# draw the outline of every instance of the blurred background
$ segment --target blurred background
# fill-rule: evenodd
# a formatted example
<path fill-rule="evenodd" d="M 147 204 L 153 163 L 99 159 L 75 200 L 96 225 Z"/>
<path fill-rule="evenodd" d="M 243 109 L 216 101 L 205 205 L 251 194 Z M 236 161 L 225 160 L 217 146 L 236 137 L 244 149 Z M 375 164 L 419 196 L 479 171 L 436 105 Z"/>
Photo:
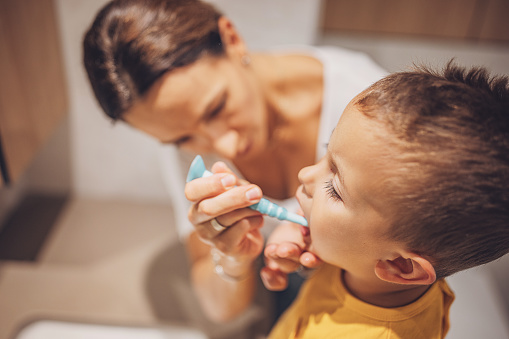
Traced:
<path fill-rule="evenodd" d="M 105 4 L 106 0 L 0 0 L 0 210 L 0 338 L 56 338 L 55 333 L 66 333 L 66 338 L 79 338 L 68 333 L 89 333 L 91 338 L 114 338 L 115 333 L 123 333 L 120 337 L 162 338 L 179 338 L 177 333 L 183 333 L 183 338 L 252 338 L 249 327 L 264 319 L 256 309 L 234 324 L 221 327 L 208 323 L 200 312 L 188 288 L 185 252 L 176 236 L 167 190 L 172 167 L 161 170 L 162 145 L 124 124 L 111 124 L 95 102 L 82 65 L 82 37 L 98 10 Z M 462 65 L 483 65 L 494 73 L 509 75 L 509 0 L 213 0 L 214 4 L 232 19 L 252 51 L 290 44 L 334 45 L 365 52 L 389 71 L 405 70 L 415 63 L 442 65 L 453 57 Z M 451 277 L 451 284 L 457 295 L 452 314 L 450 338 L 509 338 L 509 260 L 507 256 L 498 261 Z"/>

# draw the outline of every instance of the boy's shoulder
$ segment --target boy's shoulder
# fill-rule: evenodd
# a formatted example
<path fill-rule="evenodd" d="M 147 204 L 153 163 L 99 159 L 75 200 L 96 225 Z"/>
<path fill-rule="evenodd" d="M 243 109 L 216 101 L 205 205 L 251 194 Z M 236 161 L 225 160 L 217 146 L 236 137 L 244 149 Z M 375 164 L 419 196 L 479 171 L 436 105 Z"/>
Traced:
<path fill-rule="evenodd" d="M 395 308 L 384 308 L 366 303 L 358 299 L 349 293 L 342 282 L 340 268 L 325 264 L 313 274 L 303 287 L 297 299 L 283 316 L 271 333 L 270 338 L 285 338 L 298 333 L 304 338 L 328 338 L 337 337 L 360 338 L 382 337 L 393 338 L 443 338 L 449 329 L 449 310 L 455 295 L 444 280 L 440 280 L 433 284 L 427 292 L 417 300 L 411 304 Z"/>

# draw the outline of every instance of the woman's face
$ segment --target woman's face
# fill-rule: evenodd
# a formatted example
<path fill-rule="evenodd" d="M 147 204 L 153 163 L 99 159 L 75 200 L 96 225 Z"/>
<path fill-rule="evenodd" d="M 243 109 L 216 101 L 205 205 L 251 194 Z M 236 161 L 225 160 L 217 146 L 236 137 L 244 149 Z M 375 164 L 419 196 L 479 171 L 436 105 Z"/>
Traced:
<path fill-rule="evenodd" d="M 214 153 L 227 159 L 248 158 L 264 150 L 268 139 L 268 128 L 265 101 L 251 68 L 242 64 L 239 58 L 226 57 L 216 58 L 204 57 L 192 64 L 169 72 L 156 82 L 144 96 L 136 102 L 124 116 L 124 120 L 132 126 L 149 134 L 164 143 L 173 143 L 184 149 L 197 153 Z"/>

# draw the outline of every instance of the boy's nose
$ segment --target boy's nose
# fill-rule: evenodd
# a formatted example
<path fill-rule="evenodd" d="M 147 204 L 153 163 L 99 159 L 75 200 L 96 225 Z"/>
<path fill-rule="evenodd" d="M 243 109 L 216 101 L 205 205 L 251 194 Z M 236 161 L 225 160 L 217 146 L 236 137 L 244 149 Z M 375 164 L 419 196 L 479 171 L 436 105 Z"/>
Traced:
<path fill-rule="evenodd" d="M 298 178 L 303 187 L 306 194 L 311 197 L 313 196 L 315 187 L 317 182 L 324 179 L 324 174 L 325 176 L 328 166 L 327 159 L 324 157 L 317 163 L 311 166 L 305 167 L 299 171 Z"/>
<path fill-rule="evenodd" d="M 311 166 L 305 167 L 300 170 L 298 174 L 298 178 L 300 182 L 303 186 L 303 190 L 305 194 L 311 197 L 313 192 L 314 182 L 314 170 L 313 168 L 317 165 L 315 165 Z"/>

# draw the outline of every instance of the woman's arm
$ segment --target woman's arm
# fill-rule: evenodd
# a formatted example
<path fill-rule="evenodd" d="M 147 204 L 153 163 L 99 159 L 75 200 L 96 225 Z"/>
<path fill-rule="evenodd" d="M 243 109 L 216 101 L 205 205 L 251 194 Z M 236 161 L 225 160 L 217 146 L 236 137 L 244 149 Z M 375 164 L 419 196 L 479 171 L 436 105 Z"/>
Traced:
<path fill-rule="evenodd" d="M 193 232 L 189 238 L 187 246 L 191 260 L 191 278 L 193 287 L 203 310 L 209 319 L 218 323 L 226 322 L 241 314 L 252 303 L 256 287 L 256 276 L 257 272 L 253 269 L 253 262 L 248 261 L 232 269 L 225 264 L 222 265 L 225 273 L 241 277 L 239 281 L 223 278 L 215 272 L 215 264 L 212 258 L 211 251 L 212 247 L 206 244 Z"/>
<path fill-rule="evenodd" d="M 223 183 L 226 175 L 234 176 L 224 165 L 213 166 L 214 175 L 208 177 L 196 179 L 186 184 L 186 196 L 192 203 L 189 213 L 189 218 L 195 229 L 188 238 L 187 247 L 191 261 L 191 276 L 193 287 L 204 312 L 212 320 L 216 322 L 225 322 L 237 316 L 252 303 L 255 290 L 258 272 L 254 268 L 254 263 L 263 250 L 263 237 L 259 230 L 263 224 L 262 214 L 246 207 L 260 200 L 262 195 L 261 190 L 255 184 L 241 185 L 236 178 L 233 182 Z M 213 219 L 226 228 L 222 230 L 214 228 L 212 224 Z M 253 196 L 246 193 L 252 189 L 257 193 Z"/>

